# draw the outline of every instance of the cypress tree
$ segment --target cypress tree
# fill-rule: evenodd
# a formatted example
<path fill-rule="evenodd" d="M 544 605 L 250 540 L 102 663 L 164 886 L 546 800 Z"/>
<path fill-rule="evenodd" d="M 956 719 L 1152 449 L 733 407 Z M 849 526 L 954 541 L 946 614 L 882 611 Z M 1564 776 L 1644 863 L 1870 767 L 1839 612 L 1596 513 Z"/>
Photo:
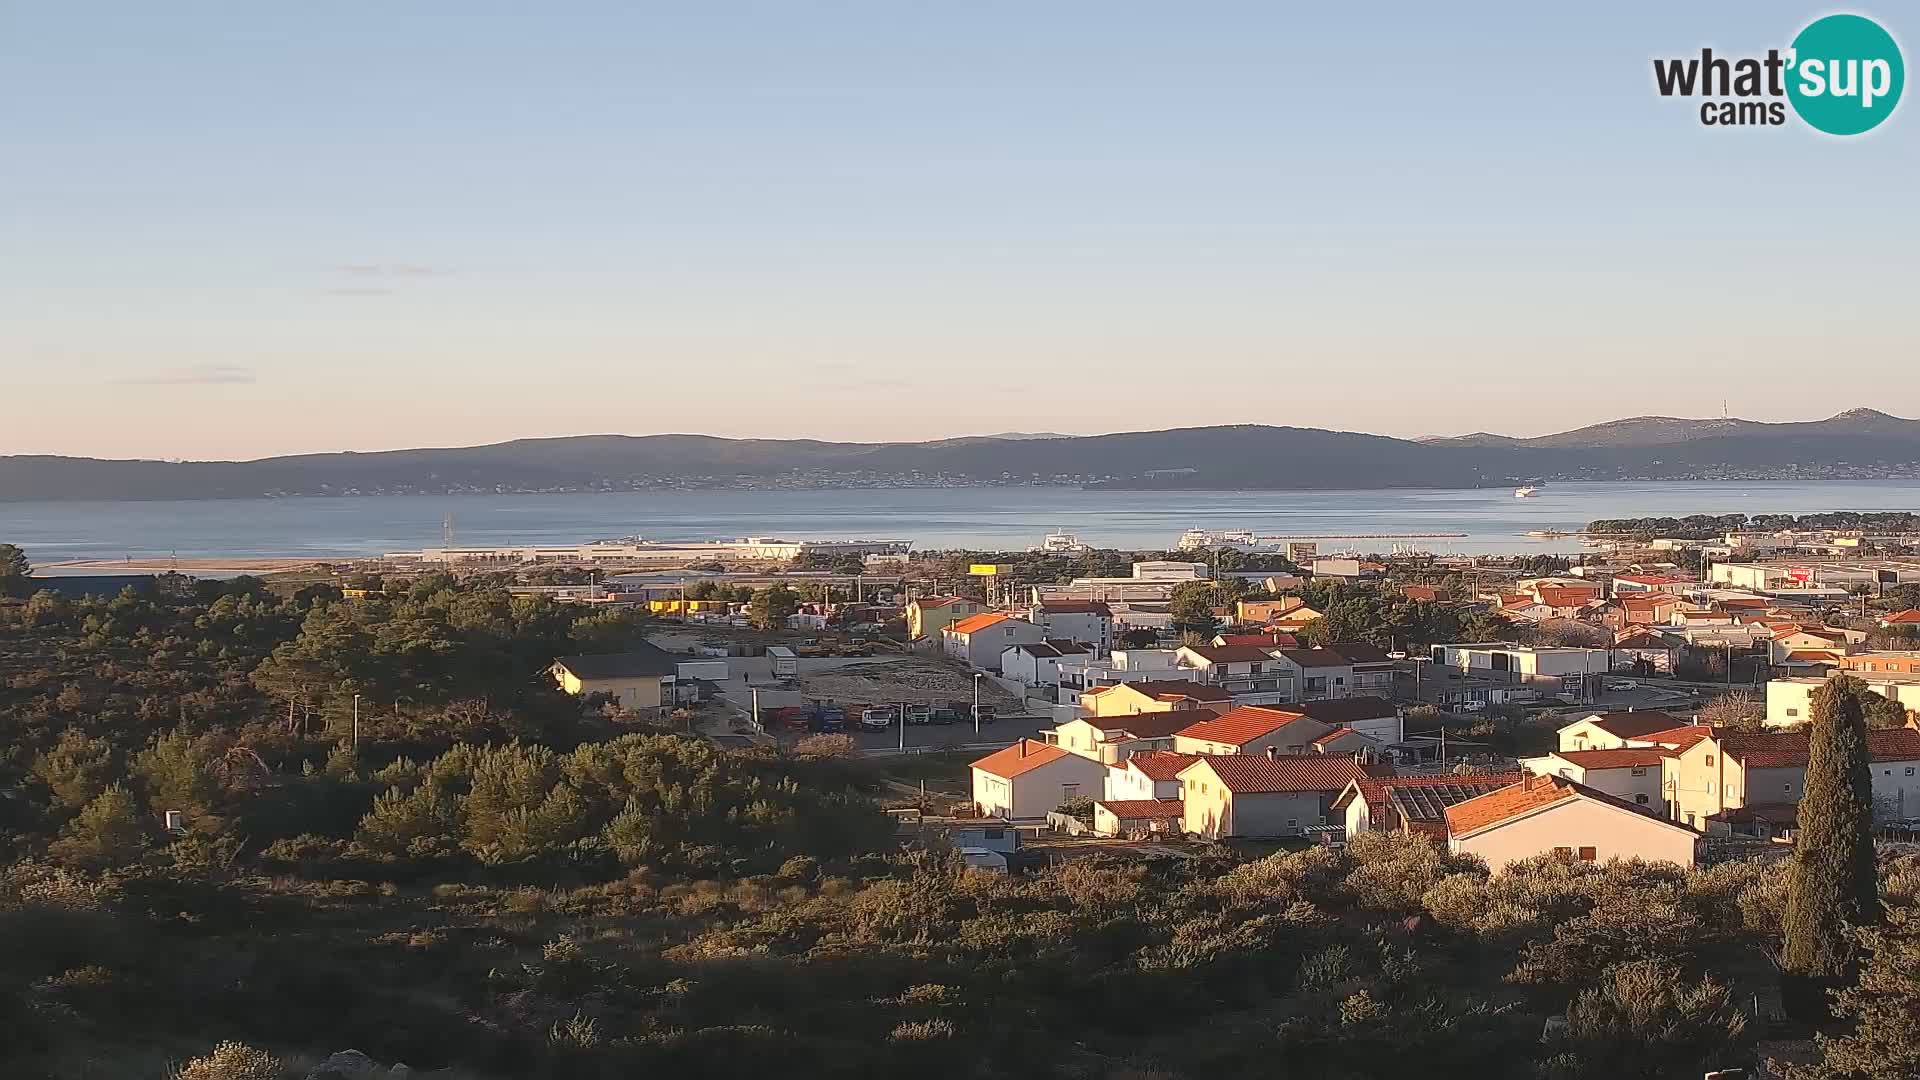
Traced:
<path fill-rule="evenodd" d="M 1847 928 L 1880 921 L 1880 911 L 1872 834 L 1872 789 L 1863 683 L 1843 675 L 1829 680 L 1813 697 L 1804 795 L 1798 810 L 1799 829 L 1790 870 L 1788 902 L 1784 919 L 1783 1002 L 1794 1016 L 1812 1023 L 1827 1017 L 1826 991 L 1848 984 L 1855 971 L 1855 950 Z"/>

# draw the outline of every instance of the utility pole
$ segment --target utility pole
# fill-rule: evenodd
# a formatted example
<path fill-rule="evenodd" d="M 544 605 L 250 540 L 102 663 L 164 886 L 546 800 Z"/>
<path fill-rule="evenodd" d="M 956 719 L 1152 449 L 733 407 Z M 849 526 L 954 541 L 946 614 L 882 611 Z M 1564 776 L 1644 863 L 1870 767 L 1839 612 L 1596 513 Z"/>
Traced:
<path fill-rule="evenodd" d="M 761 733 L 765 733 L 761 719 L 759 698 L 760 688 L 752 685 L 751 689 L 752 699 L 752 720 L 754 728 Z"/>
<path fill-rule="evenodd" d="M 973 678 L 973 725 L 977 740 L 980 734 L 980 687 L 983 674 L 975 671 Z"/>
<path fill-rule="evenodd" d="M 359 730 L 359 705 L 361 697 L 360 693 L 354 693 L 353 698 L 352 729 L 350 748 L 357 755 L 357 746 Z"/>
<path fill-rule="evenodd" d="M 903 701 L 899 703 L 899 710 L 897 719 L 899 727 L 898 746 L 903 755 L 906 748 L 907 702 Z"/>

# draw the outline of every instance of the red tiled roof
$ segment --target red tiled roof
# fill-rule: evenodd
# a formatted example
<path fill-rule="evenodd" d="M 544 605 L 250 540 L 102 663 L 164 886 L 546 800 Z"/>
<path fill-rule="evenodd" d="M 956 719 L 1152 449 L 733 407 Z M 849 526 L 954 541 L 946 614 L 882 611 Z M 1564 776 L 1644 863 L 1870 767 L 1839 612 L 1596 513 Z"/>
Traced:
<path fill-rule="evenodd" d="M 954 623 L 948 629 L 953 632 L 963 634 L 970 634 L 985 629 L 1010 618 L 1009 614 L 1002 612 L 983 612 Z"/>
<path fill-rule="evenodd" d="M 1316 746 L 1335 741 L 1348 735 L 1360 734 L 1349 727 L 1341 726 L 1329 731 L 1312 741 Z"/>
<path fill-rule="evenodd" d="M 1684 725 L 1681 720 L 1662 711 L 1644 711 L 1607 713 L 1585 718 L 1607 733 L 1623 739 L 1637 739 L 1654 732 L 1669 730 Z"/>
<path fill-rule="evenodd" d="M 1638 737 L 1639 741 L 1653 742 L 1664 748 L 1676 751 L 1684 751 L 1702 739 L 1712 736 L 1715 731 L 1710 725 L 1686 725 L 1652 733 Z"/>
<path fill-rule="evenodd" d="M 1370 644 L 1358 642 L 1336 642 L 1329 645 L 1329 650 L 1342 657 L 1354 665 L 1373 665 L 1392 664 L 1392 659 L 1387 655 L 1387 651 Z"/>
<path fill-rule="evenodd" d="M 1170 781 L 1178 778 L 1179 773 L 1197 760 L 1199 755 L 1178 753 L 1170 751 L 1140 751 L 1129 755 L 1125 764 L 1155 781 Z"/>
<path fill-rule="evenodd" d="M 1842 654 L 1834 650 L 1811 650 L 1803 649 L 1790 651 L 1785 659 L 1790 661 L 1819 664 L 1830 664 L 1837 663 Z"/>
<path fill-rule="evenodd" d="M 1099 800 L 1096 805 L 1105 808 L 1117 818 L 1124 820 L 1178 818 L 1183 817 L 1184 809 L 1182 799 L 1160 800 Z"/>
<path fill-rule="evenodd" d="M 1068 752 L 1055 746 L 1023 738 L 1014 744 L 972 762 L 970 767 L 1004 779 L 1012 779 L 1034 769 L 1069 756 Z"/>
<path fill-rule="evenodd" d="M 1441 599 L 1441 593 L 1439 589 L 1426 586 L 1407 585 L 1402 587 L 1401 592 L 1407 599 L 1415 601 L 1434 602 Z"/>
<path fill-rule="evenodd" d="M 1449 834 L 1459 836 L 1493 826 L 1530 812 L 1578 798 L 1580 785 L 1564 778 L 1550 775 L 1529 777 L 1519 782 L 1446 807 L 1444 811 Z"/>
<path fill-rule="evenodd" d="M 1288 725 L 1302 721 L 1304 717 L 1300 713 L 1256 706 L 1243 706 L 1216 717 L 1192 723 L 1176 733 L 1183 737 L 1233 745 L 1243 745 Z"/>
<path fill-rule="evenodd" d="M 1392 775 L 1392 766 L 1361 766 L 1351 756 L 1316 754 L 1302 755 L 1205 755 L 1183 772 L 1183 777 L 1202 767 L 1211 769 L 1226 789 L 1236 794 L 1319 792 L 1339 792 L 1355 780 L 1368 776 Z"/>
<path fill-rule="evenodd" d="M 1739 759 L 1749 768 L 1780 768 L 1805 767 L 1809 756 L 1809 736 L 1804 732 L 1785 732 L 1758 734 L 1726 732 L 1718 737 L 1725 755 Z M 1871 730 L 1866 733 L 1870 760 L 1876 762 L 1901 761 L 1920 761 L 1920 730 L 1909 728 Z"/>
<path fill-rule="evenodd" d="M 1586 769 L 1607 769 L 1629 767 L 1642 767 L 1658 765 L 1666 758 L 1673 756 L 1675 752 L 1662 747 L 1650 748 L 1597 749 L 1556 751 L 1553 755 Z"/>
<path fill-rule="evenodd" d="M 1911 608 L 1885 617 L 1882 621 L 1887 624 L 1920 624 L 1920 608 Z"/>
<path fill-rule="evenodd" d="M 1397 779 L 1376 782 L 1382 784 L 1382 797 L 1390 808 L 1404 820 L 1415 825 L 1424 823 L 1445 824 L 1445 808 L 1522 781 L 1525 774 L 1515 773 L 1419 778 L 1432 782 L 1413 784 Z M 1370 798 L 1369 806 L 1375 805 Z"/>

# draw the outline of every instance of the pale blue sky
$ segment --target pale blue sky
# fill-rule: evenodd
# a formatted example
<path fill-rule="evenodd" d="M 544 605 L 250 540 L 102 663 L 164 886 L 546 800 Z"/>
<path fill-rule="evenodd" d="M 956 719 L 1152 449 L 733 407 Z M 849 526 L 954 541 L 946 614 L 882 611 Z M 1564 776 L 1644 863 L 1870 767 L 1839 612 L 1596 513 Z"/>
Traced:
<path fill-rule="evenodd" d="M 0 2 L 0 364 L 7 388 L 0 451 L 203 457 L 485 442 L 521 436 L 660 431 L 874 440 L 1013 430 L 1104 431 L 1230 422 L 1284 423 L 1413 435 L 1486 429 L 1526 435 L 1642 412 L 1805 420 L 1858 405 L 1920 415 L 1914 256 L 1920 233 L 1914 103 L 1866 138 L 1831 140 L 1799 126 L 1716 131 L 1652 89 L 1650 57 L 1779 48 L 1824 7 L 1768 2 L 1460 5 L 1101 2 L 432 3 Z M 1919 40 L 1908 8 L 1870 9 L 1903 41 Z"/>

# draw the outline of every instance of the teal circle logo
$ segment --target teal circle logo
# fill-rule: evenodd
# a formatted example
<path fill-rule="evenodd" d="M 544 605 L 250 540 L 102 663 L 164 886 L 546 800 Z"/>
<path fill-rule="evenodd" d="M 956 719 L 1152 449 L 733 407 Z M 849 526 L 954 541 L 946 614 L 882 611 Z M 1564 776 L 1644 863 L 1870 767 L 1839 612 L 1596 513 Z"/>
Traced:
<path fill-rule="evenodd" d="M 1898 45 L 1887 31 L 1871 19 L 1851 14 L 1837 14 L 1820 18 L 1803 29 L 1793 42 L 1786 90 L 1791 106 L 1804 121 L 1816 129 L 1832 135 L 1857 135 L 1876 127 L 1891 114 L 1899 102 L 1904 84 L 1904 65 Z"/>

